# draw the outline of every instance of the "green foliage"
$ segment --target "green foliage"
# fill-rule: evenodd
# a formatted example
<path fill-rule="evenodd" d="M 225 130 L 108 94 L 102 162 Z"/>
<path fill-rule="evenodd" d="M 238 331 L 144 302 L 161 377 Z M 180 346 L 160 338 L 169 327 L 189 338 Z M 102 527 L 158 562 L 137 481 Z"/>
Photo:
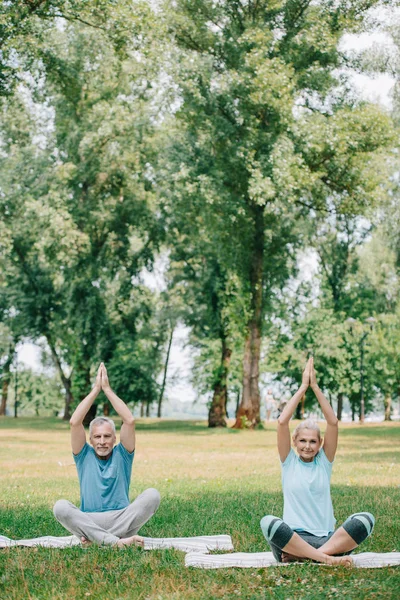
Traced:
<path fill-rule="evenodd" d="M 379 316 L 378 321 L 371 335 L 367 357 L 368 367 L 375 385 L 383 394 L 395 397 L 399 397 L 400 383 L 400 363 L 399 358 L 400 336 L 400 316 L 398 308 L 395 314 L 384 314 Z"/>
<path fill-rule="evenodd" d="M 22 369 L 18 368 L 17 375 L 14 370 L 12 384 L 10 391 L 9 405 L 15 404 L 15 380 L 17 376 L 17 385 L 18 414 L 34 414 L 36 417 L 44 415 L 58 415 L 63 405 L 63 392 L 61 383 L 55 375 L 51 376 L 44 374 L 38 374 L 27 368 Z"/>
<path fill-rule="evenodd" d="M 72 371 L 72 391 L 77 401 L 86 394 L 90 385 L 91 369 L 101 358 L 111 360 L 116 352 L 125 355 L 127 337 L 140 358 L 140 310 L 152 311 L 150 304 L 132 291 L 132 282 L 142 269 L 151 266 L 159 235 L 154 213 L 153 196 L 146 175 L 146 156 L 149 151 L 148 140 L 152 126 L 147 65 L 127 54 L 118 53 L 103 30 L 76 23 L 60 28 L 54 18 L 46 26 L 46 36 L 39 36 L 31 73 L 18 93 L 4 103 L 1 127 L 2 153 L 0 158 L 2 227 L 0 232 L 3 251 L 1 257 L 5 280 L 1 290 L 3 304 L 21 316 L 23 334 L 34 339 L 44 335 L 60 370 L 64 367 L 63 382 L 68 371 Z M 149 384 L 149 367 L 142 369 L 139 364 L 134 371 L 138 385 L 149 401 L 155 398 L 155 383 Z M 149 345 L 158 344 L 148 329 Z M 153 368 L 157 369 L 157 355 Z"/>
<path fill-rule="evenodd" d="M 6 96 L 13 93 L 18 83 L 25 80 L 24 70 L 28 64 L 31 68 L 38 56 L 38 42 L 46 42 L 48 33 L 56 27 L 59 33 L 70 23 L 85 26 L 87 31 L 92 30 L 94 34 L 102 36 L 112 43 L 115 52 L 122 56 L 126 55 L 132 44 L 138 49 L 146 38 L 147 30 L 144 26 L 152 12 L 147 2 L 121 2 L 117 0 L 99 0 L 93 1 L 79 0 L 19 0 L 15 2 L 3 2 L 0 8 L 0 45 L 2 49 L 0 60 L 0 96 Z"/>
<path fill-rule="evenodd" d="M 391 119 L 376 106 L 356 101 L 341 68 L 349 63 L 339 44 L 343 33 L 363 30 L 367 10 L 379 4 L 374 0 L 311 3 L 294 0 L 249 2 L 198 0 L 153 3 L 97 0 L 42 0 L 3 3 L 0 9 L 1 70 L 0 159 L 0 319 L 13 345 L 24 336 L 34 340 L 44 337 L 64 383 L 78 401 L 87 391 L 97 362 L 105 359 L 119 393 L 128 400 L 154 401 L 158 393 L 157 379 L 168 332 L 180 318 L 191 328 L 191 343 L 196 347 L 194 379 L 202 392 L 216 387 L 227 375 L 221 356 L 232 350 L 230 385 L 236 392 L 240 387 L 244 342 L 250 340 L 253 395 L 257 395 L 260 336 L 275 355 L 269 357 L 283 378 L 282 366 L 290 386 L 298 377 L 306 348 L 312 347 L 323 365 L 320 376 L 329 391 L 357 397 L 357 354 L 340 326 L 347 316 L 394 315 L 397 305 L 399 248 L 396 181 L 385 187 L 397 159 L 386 150 L 397 141 Z M 297 251 L 310 244 L 316 249 L 320 262 L 316 309 L 306 301 L 307 317 L 295 315 L 298 306 L 284 307 L 285 286 L 296 274 Z M 158 252 L 168 255 L 167 293 L 149 293 L 141 283 L 141 272 L 151 268 Z M 276 325 L 283 322 L 282 340 L 274 340 Z M 379 212 L 379 226 L 375 233 L 370 225 Z M 378 265 L 378 253 L 384 258 L 385 270 Z"/>
<path fill-rule="evenodd" d="M 191 2 L 183 1 L 164 4 L 164 17 L 178 46 L 174 62 L 169 55 L 165 67 L 177 86 L 175 120 L 166 122 L 167 151 L 159 169 L 159 187 L 165 200 L 165 211 L 176 238 L 183 234 L 185 260 L 192 260 L 191 238 L 186 233 L 188 221 L 196 240 L 200 237 L 210 246 L 203 254 L 214 252 L 223 268 L 237 277 L 246 310 L 239 328 L 250 339 L 252 379 L 258 386 L 258 339 L 262 332 L 268 333 L 271 317 L 279 315 L 279 293 L 295 271 L 295 252 L 305 241 L 308 229 L 306 218 L 314 222 L 323 215 L 334 212 L 341 218 L 353 219 L 364 214 L 382 198 L 384 150 L 394 139 L 390 118 L 376 107 L 356 102 L 336 70 L 343 62 L 338 43 L 343 32 L 359 27 L 367 7 L 358 1 L 336 6 L 326 3 L 315 5 L 293 2 L 271 3 Z M 255 388 L 251 393 L 257 405 Z M 207 279 L 200 281 L 207 289 Z"/>

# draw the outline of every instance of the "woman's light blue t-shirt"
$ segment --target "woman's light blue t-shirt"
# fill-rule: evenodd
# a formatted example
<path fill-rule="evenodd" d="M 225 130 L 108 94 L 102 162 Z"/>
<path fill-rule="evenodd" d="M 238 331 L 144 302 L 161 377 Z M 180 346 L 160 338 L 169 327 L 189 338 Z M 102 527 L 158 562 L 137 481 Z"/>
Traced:
<path fill-rule="evenodd" d="M 293 529 L 306 531 L 317 536 L 325 536 L 334 530 L 336 521 L 334 517 L 330 491 L 330 481 L 333 463 L 329 462 L 322 448 L 310 463 L 303 462 L 292 448 L 286 459 L 282 464 L 282 485 L 284 497 L 283 521 Z"/>
<path fill-rule="evenodd" d="M 80 485 L 81 504 L 80 509 L 84 512 L 102 512 L 124 508 L 129 505 L 129 489 L 134 453 L 129 453 L 122 444 L 117 444 L 113 449 L 111 456 L 106 461 L 98 458 L 92 446 L 86 443 L 79 454 L 73 455 L 77 468 Z"/>

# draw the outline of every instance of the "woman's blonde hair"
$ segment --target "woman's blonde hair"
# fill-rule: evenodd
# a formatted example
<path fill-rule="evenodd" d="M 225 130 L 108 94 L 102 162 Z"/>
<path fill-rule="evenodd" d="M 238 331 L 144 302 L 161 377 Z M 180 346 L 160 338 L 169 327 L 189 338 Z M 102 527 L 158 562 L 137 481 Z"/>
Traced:
<path fill-rule="evenodd" d="M 320 429 L 318 425 L 314 420 L 310 419 L 306 419 L 306 420 L 300 423 L 295 429 L 293 433 L 293 439 L 295 440 L 299 434 L 301 430 L 306 429 L 317 431 L 319 439 L 321 440 L 321 433 Z"/>

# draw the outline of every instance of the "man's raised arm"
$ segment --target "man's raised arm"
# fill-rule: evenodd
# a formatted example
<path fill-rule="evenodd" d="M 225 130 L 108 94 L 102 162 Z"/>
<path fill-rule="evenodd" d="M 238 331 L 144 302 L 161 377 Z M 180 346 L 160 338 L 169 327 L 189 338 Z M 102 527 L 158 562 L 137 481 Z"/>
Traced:
<path fill-rule="evenodd" d="M 122 419 L 123 421 L 120 432 L 120 440 L 125 449 L 129 452 L 133 452 L 135 448 L 135 423 L 133 415 L 123 400 L 120 399 L 112 390 L 109 382 L 106 368 L 103 362 L 101 364 L 101 377 L 102 389 L 115 410 Z"/>
<path fill-rule="evenodd" d="M 91 406 L 102 388 L 102 384 L 101 375 L 102 377 L 101 364 L 98 370 L 94 387 L 91 391 L 80 403 L 75 410 L 70 420 L 71 432 L 71 441 L 72 451 L 75 455 L 79 454 L 86 442 L 86 436 L 83 424 L 84 419 Z"/>

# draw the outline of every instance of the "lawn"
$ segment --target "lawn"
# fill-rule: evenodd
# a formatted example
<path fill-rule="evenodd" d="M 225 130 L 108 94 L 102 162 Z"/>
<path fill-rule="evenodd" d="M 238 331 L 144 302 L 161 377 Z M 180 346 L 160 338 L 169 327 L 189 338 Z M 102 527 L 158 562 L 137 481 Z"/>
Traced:
<path fill-rule="evenodd" d="M 0 550 L 0 599 L 125 599 L 178 600 L 224 598 L 302 600 L 330 598 L 371 600 L 381 598 L 400 598 L 400 568 L 368 569 L 344 569 L 308 564 L 260 569 L 226 569 L 211 571 L 184 568 L 184 553 L 168 550 L 147 552 L 131 547 L 122 550 L 92 547 L 88 549 L 74 548 L 66 550 L 15 548 Z M 260 517 L 268 513 L 280 515 L 282 510 L 279 464 L 275 444 L 275 427 L 272 423 L 263 431 L 208 430 L 204 422 L 182 422 L 143 420 L 137 424 L 137 445 L 131 489 L 132 498 L 147 487 L 156 487 L 162 495 L 160 510 L 140 532 L 151 537 L 231 534 L 236 552 L 268 551 L 259 526 Z M 79 491 L 76 472 L 70 451 L 68 425 L 55 419 L 0 418 L 0 533 L 13 538 L 46 535 L 67 535 L 52 515 L 52 506 L 57 499 L 66 498 L 79 503 Z M 336 519 L 340 522 L 353 512 L 367 510 L 375 514 L 377 521 L 374 535 L 362 545 L 361 550 L 381 552 L 400 551 L 400 424 L 345 425 L 341 427 L 339 449 L 333 474 L 332 493 Z"/>

